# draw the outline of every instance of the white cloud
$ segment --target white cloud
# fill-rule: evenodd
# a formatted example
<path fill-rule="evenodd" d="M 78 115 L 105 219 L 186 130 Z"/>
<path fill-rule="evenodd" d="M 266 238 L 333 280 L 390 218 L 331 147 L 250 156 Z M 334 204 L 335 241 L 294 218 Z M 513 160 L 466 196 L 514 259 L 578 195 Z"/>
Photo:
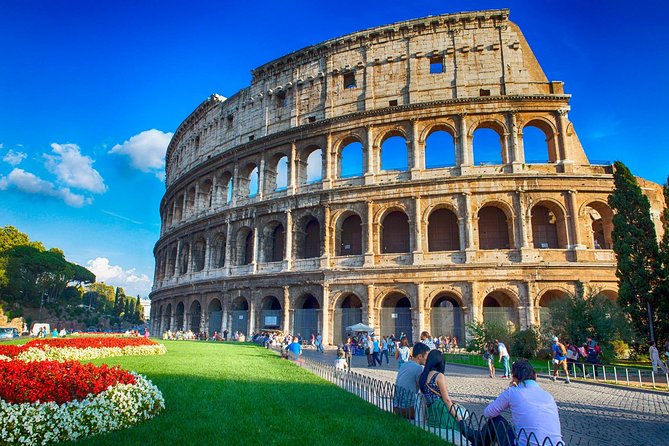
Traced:
<path fill-rule="evenodd" d="M 130 157 L 130 162 L 132 167 L 143 172 L 147 172 L 154 173 L 159 179 L 164 180 L 164 176 L 165 158 L 167 147 L 174 133 L 165 133 L 159 130 L 150 129 L 133 136 L 122 144 L 117 144 L 107 153 L 114 154 L 122 154 Z"/>
<path fill-rule="evenodd" d="M 14 188 L 24 193 L 31 194 L 42 195 L 61 199 L 68 205 L 74 207 L 81 207 L 92 202 L 90 198 L 77 194 L 71 192 L 69 188 L 65 187 L 57 187 L 52 183 L 42 179 L 31 173 L 19 168 L 15 168 L 5 177 L 0 177 L 0 190 L 6 190 L 10 188 Z"/>
<path fill-rule="evenodd" d="M 80 149 L 76 144 L 63 144 L 51 143 L 52 152 L 56 155 L 44 154 L 46 168 L 52 173 L 56 175 L 59 180 L 67 186 L 84 190 L 95 193 L 101 193 L 105 192 L 107 188 L 102 177 L 97 170 L 92 167 L 94 161 L 89 157 L 81 154 Z"/>
<path fill-rule="evenodd" d="M 6 153 L 2 160 L 12 166 L 16 166 L 20 164 L 24 160 L 27 158 L 27 154 L 23 152 L 17 152 L 11 149 Z M 2 149 L 2 145 L 0 143 L 0 149 Z"/>
<path fill-rule="evenodd" d="M 96 281 L 105 283 L 112 286 L 124 288 L 126 295 L 131 295 L 135 296 L 139 294 L 143 296 L 147 296 L 151 289 L 151 279 L 145 274 L 140 274 L 133 268 L 125 270 L 120 265 L 111 265 L 109 259 L 102 257 L 98 257 L 87 262 L 87 268 L 96 275 Z"/>

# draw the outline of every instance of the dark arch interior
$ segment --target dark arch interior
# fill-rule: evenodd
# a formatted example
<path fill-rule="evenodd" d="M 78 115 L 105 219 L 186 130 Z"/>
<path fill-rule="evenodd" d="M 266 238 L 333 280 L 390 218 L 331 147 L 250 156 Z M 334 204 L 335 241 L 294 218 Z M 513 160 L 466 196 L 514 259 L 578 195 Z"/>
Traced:
<path fill-rule="evenodd" d="M 248 303 L 246 299 L 242 297 L 238 297 L 240 298 L 235 299 L 232 306 L 234 311 L 247 311 L 248 309 Z"/>
<path fill-rule="evenodd" d="M 341 308 L 360 308 L 362 307 L 362 303 L 360 299 L 355 295 L 351 294 L 352 295 L 349 295 L 342 301 Z"/>
<path fill-rule="evenodd" d="M 460 307 L 459 303 L 458 302 L 454 297 L 446 295 L 442 296 L 439 296 L 433 303 L 433 307 L 444 307 L 448 308 L 457 307 L 455 308 Z"/>
<path fill-rule="evenodd" d="M 264 300 L 262 308 L 264 310 L 279 310 L 281 309 L 281 305 L 278 299 L 274 296 L 269 296 Z"/>
<path fill-rule="evenodd" d="M 304 309 L 319 309 L 320 307 L 319 303 L 315 297 L 311 295 L 308 295 L 304 297 L 304 301 L 301 308 Z"/>

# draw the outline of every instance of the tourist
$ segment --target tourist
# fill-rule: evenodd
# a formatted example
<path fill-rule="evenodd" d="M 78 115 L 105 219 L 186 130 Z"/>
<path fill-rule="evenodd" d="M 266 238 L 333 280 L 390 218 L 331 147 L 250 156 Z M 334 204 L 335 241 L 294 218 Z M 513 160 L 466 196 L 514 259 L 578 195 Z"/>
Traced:
<path fill-rule="evenodd" d="M 424 369 L 419 379 L 419 387 L 426 404 L 426 413 L 429 426 L 454 430 L 460 430 L 458 422 L 462 419 L 457 407 L 450 398 L 447 387 L 444 373 L 445 365 L 443 358 L 443 354 L 437 350 L 431 350 L 428 355 L 425 364 Z"/>
<path fill-rule="evenodd" d="M 430 349 L 424 344 L 419 342 L 414 345 L 413 350 L 413 360 L 406 363 L 397 374 L 395 385 L 395 394 L 393 400 L 393 411 L 408 419 L 414 419 L 416 414 L 416 402 L 418 401 L 416 397 L 419 391 L 419 379 L 423 371 L 423 367 Z M 407 344 L 407 350 L 409 348 L 405 337 L 402 342 Z"/>
<path fill-rule="evenodd" d="M 150 334 L 148 329 L 146 327 L 144 330 L 144 337 L 145 339 L 149 339 Z M 64 336 L 64 333 L 63 335 L 61 330 L 61 336 L 65 337 Z"/>
<path fill-rule="evenodd" d="M 420 342 L 424 343 L 426 345 L 432 350 L 436 349 L 436 348 L 433 341 L 432 342 L 432 338 L 429 333 L 430 332 L 424 331 L 423 331 L 420 336 Z"/>
<path fill-rule="evenodd" d="M 343 346 L 343 350 L 345 354 L 346 364 L 347 362 L 347 367 L 349 371 L 351 370 L 351 366 L 352 354 L 353 344 L 352 337 L 348 336 Z"/>
<path fill-rule="evenodd" d="M 388 340 L 386 336 L 384 336 L 381 340 L 381 347 L 380 358 L 379 362 L 382 363 L 382 360 L 385 355 L 387 366 L 389 363 L 389 357 L 388 353 L 389 349 L 388 344 Z"/>
<path fill-rule="evenodd" d="M 287 353 L 289 359 L 295 362 L 298 362 L 302 353 L 302 348 L 299 342 L 297 337 L 293 337 L 292 342 L 286 348 Z"/>
<path fill-rule="evenodd" d="M 451 341 L 452 345 L 452 349 L 454 352 L 457 351 L 458 347 L 458 341 L 456 336 L 452 336 L 452 340 Z"/>
<path fill-rule="evenodd" d="M 65 338 L 67 334 L 67 332 L 65 328 L 62 328 L 59 333 L 59 335 L 61 338 Z"/>
<path fill-rule="evenodd" d="M 347 364 L 344 351 L 342 349 L 338 349 L 337 352 L 337 357 L 334 363 L 335 369 L 337 370 L 346 371 L 347 369 Z M 348 366 L 349 371 L 350 370 L 350 366 Z"/>
<path fill-rule="evenodd" d="M 372 367 L 375 366 L 375 362 L 373 356 L 373 343 L 371 339 L 371 337 L 363 337 L 361 341 L 364 348 L 364 351 L 367 357 L 368 365 L 368 367 Z"/>
<path fill-rule="evenodd" d="M 481 431 L 472 430 L 460 422 L 461 430 L 473 446 L 496 443 L 502 446 L 510 446 L 515 444 L 525 446 L 541 446 L 550 444 L 554 445 L 563 444 L 560 422 L 557 406 L 552 395 L 541 388 L 536 381 L 536 373 L 530 363 L 525 359 L 521 359 L 513 363 L 512 372 L 513 379 L 510 386 L 485 408 L 483 414 L 489 420 Z M 508 422 L 500 414 L 506 410 L 510 410 L 514 428 L 512 429 Z"/>
<path fill-rule="evenodd" d="M 380 367 L 382 364 L 380 358 L 380 344 L 378 339 L 377 339 L 373 334 L 371 338 L 372 340 L 372 345 L 373 361 L 374 365 L 378 364 Z"/>
<path fill-rule="evenodd" d="M 229 332 L 227 328 L 223 331 L 223 337 L 224 341 L 227 341 L 228 340 L 228 336 Z"/>
<path fill-rule="evenodd" d="M 554 336 L 552 339 L 552 346 L 553 368 L 553 375 L 551 379 L 554 383 L 556 380 L 558 375 L 558 371 L 560 368 L 564 370 L 566 377 L 565 383 L 569 385 L 570 381 L 566 358 L 567 350 L 564 344 L 560 343 L 558 337 Z"/>
<path fill-rule="evenodd" d="M 510 378 L 510 369 L 509 365 L 510 357 L 507 349 L 505 344 L 496 339 L 494 342 L 494 346 L 499 356 L 498 361 L 501 362 L 504 368 L 504 374 L 501 378 Z"/>
<path fill-rule="evenodd" d="M 411 355 L 411 350 L 407 338 L 403 337 L 399 343 L 395 353 L 395 357 L 398 361 L 398 370 L 401 369 L 402 365 L 408 362 Z"/>
<path fill-rule="evenodd" d="M 318 333 L 315 339 L 315 342 L 316 350 L 322 352 L 320 353 L 324 353 L 323 344 L 323 339 L 320 333 Z"/>
<path fill-rule="evenodd" d="M 489 378 L 495 378 L 494 353 L 495 355 L 493 343 L 487 343 L 484 348 L 483 359 L 487 365 L 489 372 Z"/>
<path fill-rule="evenodd" d="M 667 370 L 661 360 L 659 354 L 655 341 L 651 341 L 649 344 L 649 355 L 652 365 L 653 373 L 657 373 L 657 369 L 660 368 L 666 375 Z"/>

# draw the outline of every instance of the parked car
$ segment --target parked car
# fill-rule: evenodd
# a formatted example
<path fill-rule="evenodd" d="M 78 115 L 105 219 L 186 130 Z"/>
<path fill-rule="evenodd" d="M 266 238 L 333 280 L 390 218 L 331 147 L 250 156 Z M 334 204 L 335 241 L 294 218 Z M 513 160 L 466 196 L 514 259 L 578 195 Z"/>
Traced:
<path fill-rule="evenodd" d="M 17 338 L 19 337 L 19 333 L 17 329 L 12 327 L 0 327 L 0 339 L 12 339 Z"/>
<path fill-rule="evenodd" d="M 30 332 L 31 336 L 38 336 L 41 328 L 42 330 L 44 335 L 47 336 L 51 334 L 51 331 L 50 324 L 44 323 L 34 323 L 32 327 Z"/>

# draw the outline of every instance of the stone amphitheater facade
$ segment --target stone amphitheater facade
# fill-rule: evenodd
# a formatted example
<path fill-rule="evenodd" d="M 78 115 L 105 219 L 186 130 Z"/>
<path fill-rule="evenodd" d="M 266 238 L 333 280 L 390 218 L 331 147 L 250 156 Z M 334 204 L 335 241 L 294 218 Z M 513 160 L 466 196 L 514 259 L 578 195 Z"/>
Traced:
<path fill-rule="evenodd" d="M 212 333 L 226 329 L 248 333 L 267 328 L 308 335 L 319 331 L 328 343 L 341 343 L 345 327 L 361 321 L 383 335 L 407 333 L 415 339 L 425 329 L 436 335 L 464 336 L 464 324 L 473 320 L 493 320 L 514 329 L 540 323 L 549 302 L 569 295 L 579 280 L 614 300 L 618 296 L 614 254 L 611 248 L 612 213 L 606 200 L 613 187 L 611 164 L 589 162 L 568 116 L 570 95 L 563 92 L 563 83 L 548 80 L 517 25 L 508 20 L 508 9 L 425 17 L 361 31 L 296 51 L 252 70 L 252 84 L 228 99 L 215 94 L 205 100 L 177 129 L 167 150 L 166 189 L 160 208 L 163 229 L 154 250 L 156 265 L 151 311 L 152 334 L 181 329 Z M 496 132 L 498 160 L 480 162 L 475 133 L 482 129 Z M 656 225 L 660 228 L 661 191 L 656 184 L 640 180 L 651 201 Z M 523 144 L 529 127 L 545 136 L 539 148 Z M 449 161 L 435 166 L 428 161 L 436 152 Z M 405 163 L 389 168 L 391 151 Z"/>

